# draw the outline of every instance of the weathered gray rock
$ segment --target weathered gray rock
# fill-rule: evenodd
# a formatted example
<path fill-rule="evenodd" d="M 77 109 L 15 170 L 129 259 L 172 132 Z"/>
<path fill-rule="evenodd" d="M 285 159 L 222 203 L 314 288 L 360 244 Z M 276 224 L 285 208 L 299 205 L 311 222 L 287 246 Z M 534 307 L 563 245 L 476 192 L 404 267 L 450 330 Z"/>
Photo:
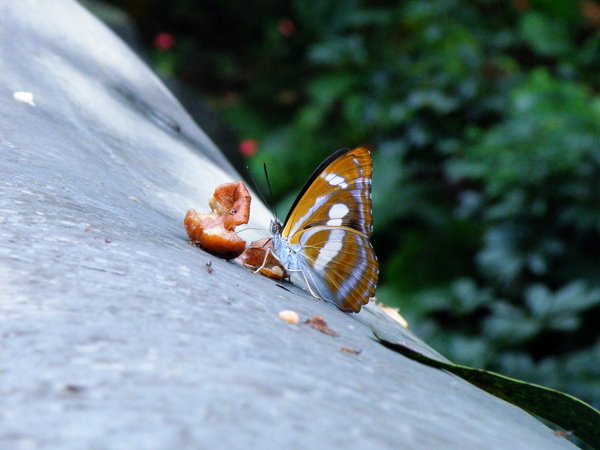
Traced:
<path fill-rule="evenodd" d="M 0 448 L 443 448 L 563 448 L 571 445 L 524 412 L 447 373 L 421 365 L 384 348 L 372 338 L 371 325 L 426 352 L 435 353 L 372 306 L 357 315 L 346 314 L 292 286 L 288 292 L 267 279 L 189 246 L 182 223 L 187 208 L 206 209 L 206 201 L 217 184 L 239 178 L 226 160 L 145 65 L 106 28 L 72 0 L 18 0 L 0 4 Z M 340 336 L 326 336 L 304 325 L 290 325 L 276 317 L 281 309 L 295 309 L 304 320 L 319 313 Z M 255 197 L 250 227 L 266 227 L 271 216 Z M 363 350 L 358 356 L 341 351 L 341 347 Z M 32 99 L 14 92 L 32 92 Z"/>

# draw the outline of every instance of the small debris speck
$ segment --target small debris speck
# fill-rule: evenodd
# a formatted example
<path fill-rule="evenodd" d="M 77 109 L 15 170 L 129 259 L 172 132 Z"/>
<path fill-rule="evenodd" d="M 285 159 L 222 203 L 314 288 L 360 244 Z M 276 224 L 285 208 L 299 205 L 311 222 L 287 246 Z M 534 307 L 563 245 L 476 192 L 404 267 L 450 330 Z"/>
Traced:
<path fill-rule="evenodd" d="M 340 350 L 341 351 L 345 353 L 347 353 L 357 355 L 361 353 L 362 351 L 362 349 L 354 349 L 347 347 L 341 347 Z"/>
<path fill-rule="evenodd" d="M 294 311 L 288 310 L 284 310 L 279 313 L 279 318 L 289 323 L 296 324 L 298 324 L 300 319 L 299 320 L 299 315 Z"/>
<path fill-rule="evenodd" d="M 319 331 L 324 334 L 336 337 L 340 335 L 329 328 L 326 322 L 322 316 L 316 315 L 305 322 L 309 326 Z"/>

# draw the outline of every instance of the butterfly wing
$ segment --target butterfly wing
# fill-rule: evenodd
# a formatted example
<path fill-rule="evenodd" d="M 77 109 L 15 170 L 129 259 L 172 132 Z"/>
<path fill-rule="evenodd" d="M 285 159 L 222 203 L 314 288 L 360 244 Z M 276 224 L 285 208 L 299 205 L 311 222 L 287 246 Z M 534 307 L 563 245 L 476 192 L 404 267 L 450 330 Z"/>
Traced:
<path fill-rule="evenodd" d="M 319 297 L 336 304 L 341 310 L 356 312 L 374 295 L 378 279 L 378 263 L 373 249 L 366 235 L 348 227 L 339 227 L 319 226 L 307 228 L 295 235 L 303 251 L 298 253 L 298 265 L 311 290 Z"/>
<path fill-rule="evenodd" d="M 321 164 L 313 174 L 296 200 L 281 231 L 281 237 L 289 247 L 285 250 L 287 262 L 293 253 L 294 265 L 301 271 L 312 293 L 334 303 L 344 310 L 357 312 L 374 295 L 378 277 L 378 261 L 369 240 L 372 230 L 371 197 L 371 180 L 372 166 L 370 154 L 365 148 L 339 150 Z"/>
<path fill-rule="evenodd" d="M 323 162 L 315 171 L 298 196 L 286 219 L 282 233 L 284 237 L 293 235 L 299 231 L 309 227 L 329 224 L 337 226 L 345 226 L 361 232 L 368 236 L 372 235 L 372 223 L 371 182 L 372 166 L 370 153 L 367 149 L 360 147 L 353 150 L 345 149 L 338 150 Z"/>

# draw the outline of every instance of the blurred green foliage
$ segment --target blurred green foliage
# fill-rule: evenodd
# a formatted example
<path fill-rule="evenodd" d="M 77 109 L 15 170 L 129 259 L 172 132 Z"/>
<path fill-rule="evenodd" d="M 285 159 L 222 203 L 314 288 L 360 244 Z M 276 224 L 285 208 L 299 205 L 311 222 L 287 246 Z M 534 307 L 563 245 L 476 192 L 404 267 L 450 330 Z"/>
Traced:
<path fill-rule="evenodd" d="M 256 140 L 259 150 L 249 163 L 260 171 L 266 161 L 277 199 L 288 205 L 319 161 L 338 148 L 365 145 L 373 149 L 374 167 L 373 194 L 375 229 L 373 241 L 381 262 L 381 281 L 377 300 L 400 307 L 414 332 L 452 360 L 569 392 L 600 408 L 600 20 L 600 4 L 592 0 L 579 2 L 464 0 L 417 0 L 400 2 L 345 0 L 302 1 L 124 0 L 124 5 L 138 21 L 148 44 L 158 32 L 172 33 L 176 39 L 173 73 L 200 87 L 245 139 Z"/>

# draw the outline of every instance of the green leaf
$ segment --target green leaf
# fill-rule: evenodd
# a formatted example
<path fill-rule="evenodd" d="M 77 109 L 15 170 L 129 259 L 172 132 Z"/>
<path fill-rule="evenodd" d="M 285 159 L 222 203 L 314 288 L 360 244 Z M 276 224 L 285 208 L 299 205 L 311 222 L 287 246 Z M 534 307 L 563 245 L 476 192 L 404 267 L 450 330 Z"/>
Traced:
<path fill-rule="evenodd" d="M 335 101 L 351 92 L 352 90 L 359 81 L 357 77 L 351 73 L 335 73 L 322 76 L 313 80 L 312 82 L 308 84 L 306 89 L 313 103 L 329 107 Z"/>
<path fill-rule="evenodd" d="M 363 40 L 358 35 L 345 38 L 341 38 L 314 45 L 308 55 L 308 60 L 315 64 L 320 64 L 326 66 L 334 66 L 346 64 L 355 64 L 362 67 L 367 62 L 368 57 Z"/>
<path fill-rule="evenodd" d="M 407 347 L 401 343 L 386 340 L 373 330 L 376 337 L 384 346 L 409 358 L 429 366 L 445 370 L 458 376 L 485 391 L 514 405 L 551 422 L 562 428 L 571 432 L 594 448 L 600 448 L 600 412 L 586 403 L 572 396 L 552 389 L 511 378 L 492 372 L 446 362 L 426 356 Z"/>
<path fill-rule="evenodd" d="M 525 301 L 534 318 L 538 318 L 542 320 L 548 320 L 549 328 L 562 331 L 571 331 L 577 329 L 580 324 L 580 320 L 575 314 L 595 306 L 600 303 L 600 290 L 596 288 L 592 289 L 588 287 L 587 283 L 581 280 L 575 280 L 554 293 L 545 285 L 537 284 L 530 286 L 525 292 Z"/>
<path fill-rule="evenodd" d="M 553 308 L 555 312 L 581 311 L 600 304 L 600 288 L 589 289 L 587 283 L 581 280 L 577 280 L 568 284 L 555 293 Z"/>
<path fill-rule="evenodd" d="M 523 309 L 504 302 L 498 302 L 492 305 L 493 314 L 484 321 L 483 333 L 496 341 L 506 344 L 518 344 L 528 340 L 538 334 L 542 327 L 542 322 L 528 317 Z"/>
<path fill-rule="evenodd" d="M 491 301 L 491 296 L 488 289 L 480 289 L 476 284 L 474 280 L 469 278 L 458 278 L 450 285 L 450 290 L 458 306 L 456 309 L 459 313 L 465 314 L 472 313 L 478 308 L 484 305 L 488 305 Z"/>
<path fill-rule="evenodd" d="M 558 56 L 566 54 L 571 50 L 571 41 L 567 25 L 562 19 L 552 18 L 536 11 L 530 11 L 522 14 L 520 26 L 524 38 L 536 52 L 544 56 Z"/>
<path fill-rule="evenodd" d="M 550 320 L 548 324 L 548 328 L 558 331 L 576 331 L 580 327 L 581 321 L 577 316 L 571 314 L 558 316 Z"/>

